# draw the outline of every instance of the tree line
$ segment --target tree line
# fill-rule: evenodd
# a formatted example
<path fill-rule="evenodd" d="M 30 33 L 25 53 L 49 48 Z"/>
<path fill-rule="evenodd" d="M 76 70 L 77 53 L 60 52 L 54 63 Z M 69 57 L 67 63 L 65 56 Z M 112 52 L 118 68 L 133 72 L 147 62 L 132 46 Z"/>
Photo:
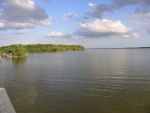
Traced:
<path fill-rule="evenodd" d="M 12 44 L 14 45 L 0 47 L 0 55 L 3 57 L 26 57 L 28 53 L 43 52 L 57 52 L 72 51 L 82 51 L 86 49 L 83 46 L 79 45 L 63 45 L 59 44 L 61 45 L 49 44 L 32 44 L 28 45 L 16 44 Z"/>

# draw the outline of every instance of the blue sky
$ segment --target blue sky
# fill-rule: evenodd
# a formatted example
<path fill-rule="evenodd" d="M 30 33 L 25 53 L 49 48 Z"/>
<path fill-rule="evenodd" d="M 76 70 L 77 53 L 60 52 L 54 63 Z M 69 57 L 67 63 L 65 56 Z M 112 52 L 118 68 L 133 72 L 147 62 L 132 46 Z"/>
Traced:
<path fill-rule="evenodd" d="M 104 48 L 133 47 L 150 46 L 150 0 L 1 0 L 0 3 L 0 46 L 15 44 L 35 44 L 39 43 L 44 44 L 48 43 L 57 44 L 77 44 L 85 46 L 87 48 Z"/>

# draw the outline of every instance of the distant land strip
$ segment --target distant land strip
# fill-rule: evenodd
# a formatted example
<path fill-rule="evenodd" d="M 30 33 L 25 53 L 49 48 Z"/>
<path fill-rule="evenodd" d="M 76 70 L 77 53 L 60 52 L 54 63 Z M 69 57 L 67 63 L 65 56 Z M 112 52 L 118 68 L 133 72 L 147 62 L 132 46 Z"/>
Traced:
<path fill-rule="evenodd" d="M 44 52 L 57 52 L 72 51 L 83 51 L 86 49 L 83 46 L 79 45 L 64 45 L 58 44 L 60 45 L 50 44 L 34 44 L 26 45 L 18 44 L 14 44 L 9 46 L 4 46 L 0 47 L 0 56 L 3 57 L 10 58 L 14 58 L 27 57 L 28 53 Z"/>
<path fill-rule="evenodd" d="M 120 48 L 86 48 L 87 50 L 94 49 L 150 49 L 150 47 L 124 47 Z"/>

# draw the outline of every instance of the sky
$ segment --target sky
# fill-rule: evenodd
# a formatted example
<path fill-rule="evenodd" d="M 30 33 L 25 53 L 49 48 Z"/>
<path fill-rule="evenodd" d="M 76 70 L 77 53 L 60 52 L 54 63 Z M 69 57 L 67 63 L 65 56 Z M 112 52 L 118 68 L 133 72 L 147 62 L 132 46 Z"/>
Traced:
<path fill-rule="evenodd" d="M 0 0 L 0 46 L 5 46 L 13 44 L 58 44 L 81 45 L 87 48 L 111 48 L 134 47 L 145 47 L 150 46 L 150 0 Z"/>

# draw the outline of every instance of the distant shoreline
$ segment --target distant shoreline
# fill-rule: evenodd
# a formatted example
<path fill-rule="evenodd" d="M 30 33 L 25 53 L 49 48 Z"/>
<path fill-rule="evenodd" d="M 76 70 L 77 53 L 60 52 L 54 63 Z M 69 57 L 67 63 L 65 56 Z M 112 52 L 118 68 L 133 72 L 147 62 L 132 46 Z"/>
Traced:
<path fill-rule="evenodd" d="M 150 47 L 126 47 L 122 48 L 86 48 L 86 50 L 95 49 L 150 49 Z"/>

